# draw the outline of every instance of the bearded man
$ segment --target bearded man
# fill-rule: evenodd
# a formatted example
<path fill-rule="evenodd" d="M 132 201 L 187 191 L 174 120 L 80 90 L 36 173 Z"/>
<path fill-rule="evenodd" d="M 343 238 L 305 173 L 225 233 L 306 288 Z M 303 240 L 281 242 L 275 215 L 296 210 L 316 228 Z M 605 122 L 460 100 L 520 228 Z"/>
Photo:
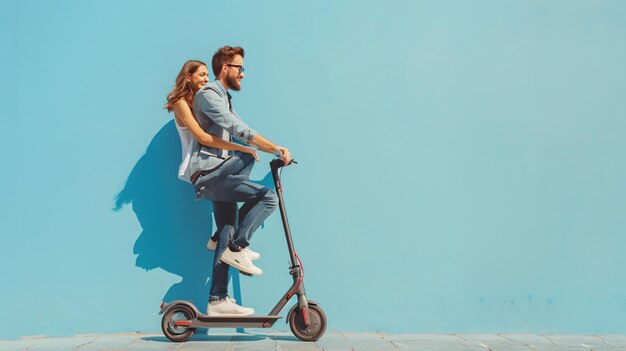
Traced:
<path fill-rule="evenodd" d="M 195 142 L 190 162 L 191 177 L 198 198 L 204 198 L 212 201 L 217 229 L 216 235 L 208 242 L 209 249 L 215 249 L 215 255 L 207 315 L 212 316 L 242 316 L 254 314 L 253 309 L 240 306 L 228 296 L 228 270 L 231 265 L 247 275 L 259 275 L 263 272 L 251 262 L 261 256 L 249 248 L 250 240 L 254 232 L 260 225 L 277 207 L 277 198 L 273 190 L 250 181 L 249 176 L 255 160 L 251 154 L 208 147 Z M 216 79 L 202 87 L 195 95 L 193 106 L 193 112 L 203 130 L 209 134 L 225 140 L 237 139 L 242 142 L 279 157 L 288 165 L 292 160 L 288 148 L 276 145 L 248 126 L 235 111 L 232 105 L 229 90 L 237 91 L 241 90 L 241 81 L 244 77 L 244 50 L 240 47 L 225 46 L 217 50 L 212 59 L 212 69 Z M 238 202 L 244 202 L 239 209 Z"/>

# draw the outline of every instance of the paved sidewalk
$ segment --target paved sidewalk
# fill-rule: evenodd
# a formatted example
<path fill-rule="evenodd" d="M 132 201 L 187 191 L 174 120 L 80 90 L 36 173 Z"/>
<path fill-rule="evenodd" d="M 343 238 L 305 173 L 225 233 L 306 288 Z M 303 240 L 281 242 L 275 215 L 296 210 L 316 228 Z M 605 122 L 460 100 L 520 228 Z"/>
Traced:
<path fill-rule="evenodd" d="M 171 350 L 184 351 L 252 350 L 256 351 L 275 350 L 283 351 L 296 350 L 314 350 L 335 351 L 352 350 L 385 351 L 389 350 L 472 351 L 502 350 L 507 351 L 549 351 L 554 350 L 585 351 L 589 350 L 600 351 L 605 350 L 626 351 L 626 335 L 549 335 L 527 334 L 401 334 L 328 332 L 317 342 L 301 342 L 290 333 L 277 331 L 244 333 L 223 332 L 213 331 L 208 335 L 196 335 L 190 341 L 183 343 L 172 343 L 160 334 L 131 333 L 127 334 L 91 335 L 82 335 L 66 338 L 28 337 L 17 340 L 0 340 L 0 351 L 36 350 L 57 351 L 94 351 L 98 350 L 115 351 L 167 351 Z"/>

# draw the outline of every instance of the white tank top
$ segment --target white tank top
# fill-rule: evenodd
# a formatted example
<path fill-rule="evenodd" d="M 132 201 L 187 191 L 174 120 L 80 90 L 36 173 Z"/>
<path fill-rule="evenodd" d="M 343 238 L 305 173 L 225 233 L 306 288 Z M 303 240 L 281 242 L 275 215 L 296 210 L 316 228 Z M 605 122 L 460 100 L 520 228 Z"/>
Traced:
<path fill-rule="evenodd" d="M 191 183 L 190 179 L 189 168 L 189 164 L 191 156 L 193 137 L 187 127 L 181 127 L 174 121 L 177 130 L 180 138 L 182 154 L 182 160 L 179 169 L 178 174 L 178 178 L 184 181 Z"/>

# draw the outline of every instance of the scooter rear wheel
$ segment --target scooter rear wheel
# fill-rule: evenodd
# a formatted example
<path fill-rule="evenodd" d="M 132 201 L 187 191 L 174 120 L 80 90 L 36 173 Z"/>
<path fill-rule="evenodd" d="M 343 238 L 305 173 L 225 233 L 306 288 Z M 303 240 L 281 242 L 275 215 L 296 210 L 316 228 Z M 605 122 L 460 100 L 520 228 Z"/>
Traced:
<path fill-rule="evenodd" d="M 289 322 L 291 330 L 296 337 L 304 341 L 316 341 L 323 335 L 326 329 L 327 320 L 325 314 L 321 308 L 321 307 L 314 305 L 309 305 L 309 326 L 305 326 L 303 315 L 301 310 L 297 308 L 295 310 L 290 316 Z"/>
<path fill-rule="evenodd" d="M 166 312 L 162 319 L 162 330 L 165 336 L 170 340 L 176 342 L 182 342 L 186 341 L 195 334 L 196 328 L 187 327 L 189 326 L 175 325 L 176 321 L 190 321 L 196 317 L 194 311 L 186 305 L 175 305 Z"/>

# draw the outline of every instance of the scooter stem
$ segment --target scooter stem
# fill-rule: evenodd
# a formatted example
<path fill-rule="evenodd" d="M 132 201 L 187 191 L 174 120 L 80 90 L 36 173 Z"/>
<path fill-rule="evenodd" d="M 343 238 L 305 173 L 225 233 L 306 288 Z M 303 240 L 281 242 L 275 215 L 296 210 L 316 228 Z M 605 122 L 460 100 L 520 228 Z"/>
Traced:
<path fill-rule="evenodd" d="M 279 201 L 279 208 L 283 225 L 284 230 L 289 252 L 291 261 L 291 266 L 294 267 L 298 265 L 298 263 L 295 255 L 295 251 L 287 215 L 282 194 L 282 186 L 280 176 L 278 170 L 286 165 L 281 159 L 275 159 L 270 162 L 270 166 L 273 178 L 277 196 Z"/>

